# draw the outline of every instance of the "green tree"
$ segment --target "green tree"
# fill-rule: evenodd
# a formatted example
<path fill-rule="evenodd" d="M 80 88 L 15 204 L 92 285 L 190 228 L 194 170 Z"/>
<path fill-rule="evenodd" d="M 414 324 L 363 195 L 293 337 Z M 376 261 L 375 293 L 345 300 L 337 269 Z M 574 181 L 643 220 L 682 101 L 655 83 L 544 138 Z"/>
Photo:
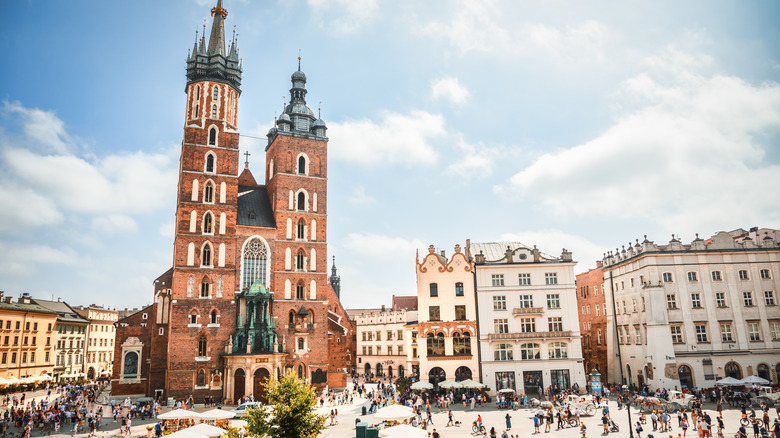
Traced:
<path fill-rule="evenodd" d="M 267 382 L 266 393 L 270 406 L 257 409 L 248 409 L 247 414 L 248 432 L 252 435 L 261 437 L 282 438 L 314 438 L 325 428 L 325 417 L 319 415 L 314 412 L 316 397 L 314 389 L 291 373 L 284 375 L 279 381 L 274 377 Z"/>

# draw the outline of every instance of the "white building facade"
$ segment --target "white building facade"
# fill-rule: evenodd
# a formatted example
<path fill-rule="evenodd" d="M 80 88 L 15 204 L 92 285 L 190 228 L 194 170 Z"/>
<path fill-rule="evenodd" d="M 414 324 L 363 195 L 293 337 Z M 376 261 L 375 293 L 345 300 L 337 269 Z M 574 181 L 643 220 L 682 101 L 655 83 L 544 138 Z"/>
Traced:
<path fill-rule="evenodd" d="M 447 259 L 443 250 L 437 254 L 435 249 L 431 244 L 428 254 L 420 261 L 418 256 L 416 264 L 418 307 L 418 325 L 408 327 L 408 340 L 410 347 L 407 363 L 414 364 L 417 360 L 419 369 L 419 379 L 436 384 L 446 379 L 459 381 L 467 379 L 480 380 L 476 336 L 476 317 L 473 264 L 461 250 L 460 244 L 455 246 L 455 251 L 451 258 Z M 415 349 L 419 357 L 414 357 Z"/>
<path fill-rule="evenodd" d="M 607 254 L 604 259 L 604 290 L 606 294 L 608 357 L 612 380 L 639 387 L 646 384 L 651 388 L 713 387 L 717 379 L 729 376 L 740 379 L 754 374 L 776 383 L 780 372 L 780 313 L 777 294 L 780 286 L 780 249 L 776 243 L 780 233 L 776 230 L 755 228 L 748 231 L 740 229 L 730 232 L 720 232 L 706 241 L 697 237 L 688 245 L 673 237 L 667 245 L 656 245 L 645 237 L 644 241 Z M 619 348 L 622 364 L 618 359 Z"/>
<path fill-rule="evenodd" d="M 556 258 L 517 242 L 472 244 L 467 250 L 475 259 L 478 319 L 482 382 L 494 392 L 506 388 L 514 389 L 518 394 L 537 395 L 540 388 L 567 389 L 577 385 L 581 390 L 585 390 L 586 380 L 583 364 L 580 333 L 578 319 L 574 266 L 571 253 L 564 249 L 561 257 Z"/>
<path fill-rule="evenodd" d="M 388 310 L 383 309 L 375 312 L 361 314 L 356 317 L 357 327 L 357 371 L 364 376 L 371 378 L 381 378 L 386 377 L 392 379 L 406 377 L 410 370 L 407 360 L 407 352 L 406 325 L 417 322 L 417 311 L 404 309 Z"/>

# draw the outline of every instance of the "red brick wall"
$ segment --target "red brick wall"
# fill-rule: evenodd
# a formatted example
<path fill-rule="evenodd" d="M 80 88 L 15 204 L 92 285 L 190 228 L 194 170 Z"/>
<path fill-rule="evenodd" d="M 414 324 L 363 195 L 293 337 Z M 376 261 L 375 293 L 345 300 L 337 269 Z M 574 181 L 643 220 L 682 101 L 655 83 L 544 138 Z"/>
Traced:
<path fill-rule="evenodd" d="M 605 297 L 603 288 L 603 271 L 600 266 L 576 276 L 578 313 L 579 313 L 580 325 L 589 324 L 590 330 L 582 330 L 582 347 L 584 363 L 586 373 L 590 373 L 592 369 L 597 368 L 601 373 L 601 382 L 608 382 L 607 351 L 607 321 L 606 316 L 603 312 Z M 601 330 L 601 345 L 598 344 L 597 330 Z M 590 307 L 590 314 L 583 313 L 582 307 Z M 600 316 L 596 316 L 596 305 L 600 308 Z"/>

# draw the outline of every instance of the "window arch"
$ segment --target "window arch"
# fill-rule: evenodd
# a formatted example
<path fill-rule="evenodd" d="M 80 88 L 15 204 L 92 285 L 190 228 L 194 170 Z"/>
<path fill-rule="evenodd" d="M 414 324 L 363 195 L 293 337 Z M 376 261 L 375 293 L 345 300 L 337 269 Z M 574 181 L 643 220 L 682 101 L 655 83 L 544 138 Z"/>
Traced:
<path fill-rule="evenodd" d="M 296 286 L 296 299 L 299 300 L 304 300 L 304 292 L 305 294 L 303 281 L 299 281 Z"/>
<path fill-rule="evenodd" d="M 554 342 L 549 344 L 548 353 L 550 359 L 560 359 L 568 357 L 567 348 L 567 344 L 562 342 Z"/>
<path fill-rule="evenodd" d="M 209 211 L 204 214 L 203 223 L 203 230 L 202 230 L 204 234 L 213 234 L 213 214 Z"/>
<path fill-rule="evenodd" d="M 533 343 L 527 343 L 525 344 L 521 344 L 520 348 L 521 352 L 521 360 L 536 360 L 540 359 L 540 348 L 539 344 Z"/>
<path fill-rule="evenodd" d="M 426 338 L 427 344 L 427 354 L 430 356 L 439 356 L 444 355 L 444 335 L 440 332 L 434 336 L 432 333 L 429 333 Z"/>
<path fill-rule="evenodd" d="M 212 264 L 212 250 L 211 246 L 208 242 L 203 246 L 202 251 L 202 256 L 201 265 L 204 266 L 211 266 Z"/>
<path fill-rule="evenodd" d="M 218 85 L 215 84 L 213 87 L 213 91 L 212 100 L 216 101 L 217 100 L 219 99 L 219 90 Z"/>
<path fill-rule="evenodd" d="M 206 154 L 205 161 L 205 172 L 207 172 L 214 173 L 215 171 L 216 156 L 213 152 L 209 152 Z M 215 130 L 213 127 L 211 131 L 212 132 L 215 132 Z M 210 134 L 211 137 L 211 132 Z"/>
<path fill-rule="evenodd" d="M 302 154 L 298 157 L 297 169 L 297 173 L 300 175 L 306 175 L 308 174 L 307 169 L 307 160 L 306 155 Z"/>
<path fill-rule="evenodd" d="M 212 310 L 212 311 L 210 314 L 210 324 L 217 324 L 218 316 L 216 310 Z"/>
<path fill-rule="evenodd" d="M 259 279 L 262 284 L 265 285 L 267 276 L 268 248 L 264 241 L 259 237 L 256 236 L 248 240 L 243 250 L 242 261 L 243 268 L 242 275 L 242 289 L 250 287 L 255 280 Z"/>
<path fill-rule="evenodd" d="M 217 118 L 217 106 L 215 103 L 213 106 L 212 104 L 212 108 L 211 117 L 213 118 Z"/>
<path fill-rule="evenodd" d="M 453 353 L 456 355 L 471 355 L 471 344 L 470 333 L 466 331 L 462 334 L 457 332 L 453 333 Z"/>
<path fill-rule="evenodd" d="M 200 98 L 201 89 L 199 85 L 197 86 L 196 87 L 196 94 L 195 99 L 197 100 L 201 99 Z"/>
<path fill-rule="evenodd" d="M 209 131 L 209 137 L 208 144 L 211 145 L 216 145 L 217 143 L 217 131 L 216 127 L 212 127 Z"/>
<path fill-rule="evenodd" d="M 297 349 L 299 350 L 303 350 L 305 346 L 304 338 L 300 337 L 297 340 Z"/>
<path fill-rule="evenodd" d="M 210 284 L 207 277 L 204 277 L 201 283 L 200 297 L 203 298 L 208 298 L 210 294 Z"/>
<path fill-rule="evenodd" d="M 305 239 L 305 223 L 303 219 L 302 218 L 298 220 L 297 227 L 297 238 L 300 239 Z"/>
<path fill-rule="evenodd" d="M 304 253 L 302 249 L 299 249 L 296 256 L 296 269 L 299 270 L 304 270 L 305 268 L 305 257 Z"/>
<path fill-rule="evenodd" d="M 214 189 L 214 183 L 210 180 L 209 179 L 204 186 L 203 202 L 206 203 L 213 203 Z"/>
<path fill-rule="evenodd" d="M 513 355 L 512 346 L 509 344 L 499 344 L 494 347 L 494 360 L 499 361 L 509 361 L 513 360 Z"/>
<path fill-rule="evenodd" d="M 300 191 L 297 196 L 297 210 L 300 211 L 305 211 L 306 203 L 306 197 L 305 192 L 301 191 Z"/>
<path fill-rule="evenodd" d="M 207 341 L 205 335 L 201 335 L 198 340 L 198 356 L 201 357 L 207 357 Z"/>
<path fill-rule="evenodd" d="M 298 377 L 299 379 L 303 379 L 304 377 L 304 370 L 302 365 L 299 365 L 298 368 Z"/>
<path fill-rule="evenodd" d="M 201 387 L 202 387 L 206 386 L 205 371 L 202 369 L 198 370 L 196 386 Z"/>
<path fill-rule="evenodd" d="M 295 321 L 295 315 L 294 311 L 291 310 L 288 315 L 288 324 L 290 327 L 290 328 L 294 327 Z"/>

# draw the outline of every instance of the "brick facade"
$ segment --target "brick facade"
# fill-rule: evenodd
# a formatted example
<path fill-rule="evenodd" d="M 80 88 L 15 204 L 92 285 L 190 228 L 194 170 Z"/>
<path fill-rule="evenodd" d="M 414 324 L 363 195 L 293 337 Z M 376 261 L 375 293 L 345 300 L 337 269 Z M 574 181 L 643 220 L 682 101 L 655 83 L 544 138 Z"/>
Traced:
<path fill-rule="evenodd" d="M 607 319 L 605 310 L 606 298 L 603 288 L 603 271 L 601 262 L 597 262 L 597 267 L 586 272 L 576 275 L 577 300 L 580 324 L 582 325 L 582 349 L 585 368 L 585 372 L 589 373 L 594 369 L 600 370 L 602 383 L 610 382 L 608 373 L 607 360 Z"/>

